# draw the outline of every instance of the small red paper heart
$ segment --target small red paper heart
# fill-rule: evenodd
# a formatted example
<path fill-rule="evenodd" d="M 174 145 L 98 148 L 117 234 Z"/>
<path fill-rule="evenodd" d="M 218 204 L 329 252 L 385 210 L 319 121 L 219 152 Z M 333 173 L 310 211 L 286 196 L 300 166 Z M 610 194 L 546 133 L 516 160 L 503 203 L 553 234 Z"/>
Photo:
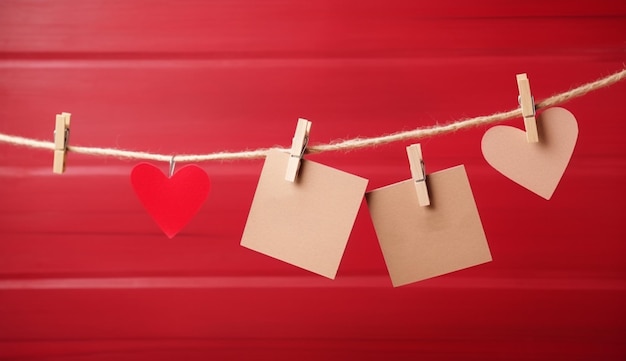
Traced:
<path fill-rule="evenodd" d="M 189 223 L 206 199 L 210 189 L 210 181 L 208 176 L 200 167 L 193 165 L 189 165 L 182 167 L 173 174 L 171 178 L 167 178 L 159 169 L 149 163 L 140 163 L 134 167 L 131 173 L 131 181 L 134 191 L 149 214 L 169 238 L 173 238 L 181 229 Z"/>

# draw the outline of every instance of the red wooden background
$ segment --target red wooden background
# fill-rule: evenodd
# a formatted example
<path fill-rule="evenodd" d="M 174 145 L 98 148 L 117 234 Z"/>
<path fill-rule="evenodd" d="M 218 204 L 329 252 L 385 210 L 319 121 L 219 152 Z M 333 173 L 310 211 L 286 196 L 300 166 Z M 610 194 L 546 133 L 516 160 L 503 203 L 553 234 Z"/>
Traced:
<path fill-rule="evenodd" d="M 329 280 L 238 246 L 263 161 L 202 163 L 214 183 L 211 194 L 196 218 L 173 240 L 166 239 L 141 207 L 130 186 L 129 173 L 136 162 L 69 154 L 67 174 L 52 175 L 52 152 L 0 145 L 0 358 L 21 360 L 302 359 L 510 359 L 622 360 L 626 358 L 626 190 L 625 106 L 626 82 L 566 103 L 579 121 L 580 134 L 573 158 L 552 200 L 546 201 L 508 180 L 487 165 L 479 150 L 484 127 L 421 141 L 428 172 L 465 163 L 494 259 L 491 263 L 400 288 L 392 288 L 366 207 L 362 205 L 336 280 Z M 170 154 L 199 153 L 289 145 L 298 116 L 312 120 L 311 144 L 358 136 L 371 136 L 510 109 L 517 105 L 516 73 L 527 71 L 536 100 L 622 69 L 626 60 L 626 4 L 622 1 L 330 1 L 0 1 L 0 132 L 51 141 L 55 113 L 72 112 L 71 144 L 141 150 Z M 370 179 L 369 190 L 409 177 L 404 143 L 351 152 L 314 155 L 309 158 Z M 506 123 L 522 127 L 521 118 Z"/>

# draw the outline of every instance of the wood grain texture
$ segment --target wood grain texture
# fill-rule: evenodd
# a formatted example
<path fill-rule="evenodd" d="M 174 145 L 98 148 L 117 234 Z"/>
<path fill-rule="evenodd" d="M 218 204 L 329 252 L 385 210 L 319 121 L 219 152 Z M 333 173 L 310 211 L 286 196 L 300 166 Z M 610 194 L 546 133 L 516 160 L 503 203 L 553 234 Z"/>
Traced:
<path fill-rule="evenodd" d="M 626 356 L 626 229 L 623 220 L 626 209 L 625 84 L 619 84 L 564 104 L 579 120 L 579 138 L 570 164 L 549 203 L 512 182 L 487 165 L 479 150 L 484 127 L 420 141 L 428 160 L 428 173 L 465 163 L 494 262 L 397 289 L 392 288 L 366 206 L 362 205 L 334 282 L 238 246 L 263 161 L 200 163 L 211 178 L 212 192 L 196 217 L 174 240 L 167 240 L 133 195 L 129 177 L 134 162 L 68 154 L 64 175 L 51 174 L 53 153 L 0 145 L 0 359 L 72 360 L 279 359 L 588 360 L 623 360 Z M 52 141 L 54 113 L 72 112 L 71 144 L 109 147 L 177 154 L 291 145 L 294 123 L 300 116 L 314 122 L 310 145 L 358 136 L 372 136 L 506 110 L 517 106 L 516 73 L 528 73 L 536 100 L 622 69 L 626 60 L 626 4 L 622 1 L 529 1 L 512 3 L 490 0 L 469 2 L 363 1 L 69 1 L 42 2 L 21 0 L 0 2 L 0 132 Z M 311 155 L 306 158 L 370 179 L 368 190 L 410 178 L 405 149 L 410 141 L 354 152 Z M 522 118 L 505 123 L 523 129 Z"/>

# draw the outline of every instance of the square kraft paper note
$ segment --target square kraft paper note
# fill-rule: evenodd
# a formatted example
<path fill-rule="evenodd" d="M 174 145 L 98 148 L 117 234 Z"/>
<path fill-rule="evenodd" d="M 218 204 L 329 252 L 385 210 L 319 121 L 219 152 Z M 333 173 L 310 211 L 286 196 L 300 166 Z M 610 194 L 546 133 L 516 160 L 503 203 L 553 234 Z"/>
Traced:
<path fill-rule="evenodd" d="M 334 280 L 369 180 L 324 165 L 303 159 L 295 182 L 285 181 L 285 173 L 290 155 L 273 149 L 267 155 L 248 217 L 240 245 Z"/>
<path fill-rule="evenodd" d="M 408 180 L 377 189 L 367 193 L 366 198 L 375 229 L 393 285 L 400 286 L 491 261 L 492 258 L 464 166 L 461 165 L 428 175 L 426 179 L 431 202 L 430 206 L 419 206 L 413 180 Z"/>

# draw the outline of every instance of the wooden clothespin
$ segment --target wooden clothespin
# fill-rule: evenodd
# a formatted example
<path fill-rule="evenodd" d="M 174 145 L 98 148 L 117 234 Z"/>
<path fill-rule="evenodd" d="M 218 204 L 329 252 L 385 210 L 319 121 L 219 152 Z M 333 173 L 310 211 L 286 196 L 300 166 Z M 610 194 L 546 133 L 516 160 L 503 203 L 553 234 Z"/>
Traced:
<path fill-rule="evenodd" d="M 538 142 L 538 134 L 537 125 L 535 117 L 536 112 L 534 98 L 531 93 L 530 88 L 529 81 L 526 73 L 516 75 L 517 82 L 519 93 L 518 101 L 521 107 L 524 120 L 525 128 L 528 142 L 533 143 Z"/>
<path fill-rule="evenodd" d="M 53 172 L 59 174 L 65 173 L 65 162 L 69 140 L 70 126 L 70 118 L 71 114 L 64 112 L 56 115 L 56 119 L 54 135 L 55 145 L 53 167 Z"/>
<path fill-rule="evenodd" d="M 292 145 L 288 162 L 285 180 L 291 182 L 295 182 L 296 177 L 299 169 L 301 160 L 305 152 L 309 137 L 311 126 L 311 122 L 299 117 L 294 137 L 293 136 Z"/>
<path fill-rule="evenodd" d="M 426 176 L 422 154 L 420 143 L 407 146 L 407 153 L 409 160 L 412 177 L 417 194 L 419 206 L 426 206 L 430 205 L 430 201 L 426 181 Z"/>

